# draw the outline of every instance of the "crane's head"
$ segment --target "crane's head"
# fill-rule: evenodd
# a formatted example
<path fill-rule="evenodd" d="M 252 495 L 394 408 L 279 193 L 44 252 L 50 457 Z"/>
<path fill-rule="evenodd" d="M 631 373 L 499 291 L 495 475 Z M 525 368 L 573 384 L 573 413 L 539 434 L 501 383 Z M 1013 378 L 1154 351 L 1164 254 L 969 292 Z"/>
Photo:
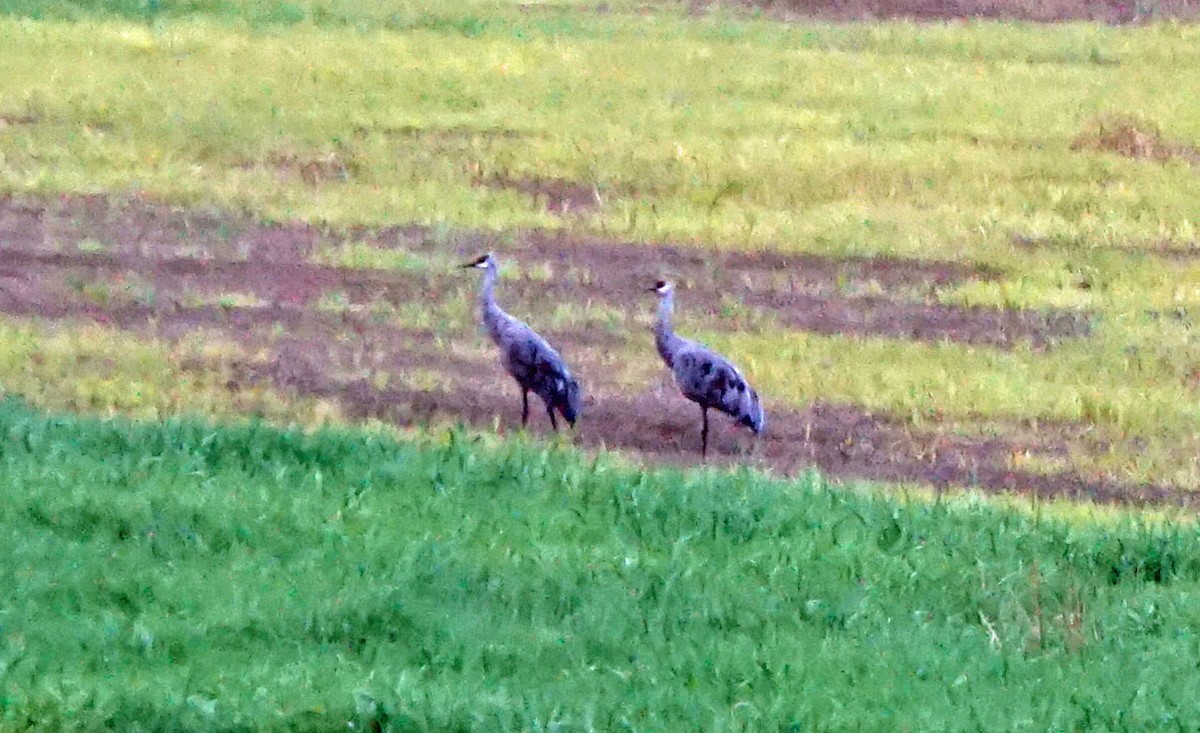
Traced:
<path fill-rule="evenodd" d="M 561 388 L 554 398 L 554 406 L 558 408 L 566 421 L 573 427 L 582 412 L 582 394 L 580 386 L 574 378 L 568 376 L 564 381 Z"/>
<path fill-rule="evenodd" d="M 744 425 L 750 428 L 754 434 L 759 435 L 765 431 L 766 423 L 766 416 L 760 398 L 754 389 L 748 386 L 741 406 L 743 413 L 737 424 Z"/>
<path fill-rule="evenodd" d="M 657 293 L 661 296 L 665 296 L 673 291 L 674 287 L 673 283 L 665 280 L 658 280 L 654 286 L 650 290 Z"/>
<path fill-rule="evenodd" d="M 476 268 L 485 269 L 490 265 L 496 264 L 496 260 L 494 254 L 489 252 L 476 259 L 462 265 L 461 268 Z"/>

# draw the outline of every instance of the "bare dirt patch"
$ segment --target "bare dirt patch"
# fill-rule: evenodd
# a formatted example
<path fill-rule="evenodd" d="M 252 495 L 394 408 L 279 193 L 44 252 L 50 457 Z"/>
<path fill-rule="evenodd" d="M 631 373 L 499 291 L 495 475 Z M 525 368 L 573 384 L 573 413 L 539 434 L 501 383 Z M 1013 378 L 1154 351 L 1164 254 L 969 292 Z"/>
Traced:
<path fill-rule="evenodd" d="M 45 320 L 91 320 L 171 340 L 202 329 L 243 344 L 247 357 L 230 390 L 261 380 L 295 393 L 335 398 L 349 413 L 409 424 L 460 420 L 479 427 L 517 425 L 518 395 L 467 317 L 422 328 L 373 315 L 372 308 L 419 304 L 426 310 L 462 313 L 476 282 L 459 271 L 353 270 L 307 263 L 316 248 L 344 238 L 303 224 L 266 226 L 228 213 L 179 210 L 150 202 L 84 198 L 0 200 L 0 312 Z M 505 279 L 504 296 L 516 312 L 546 315 L 556 303 L 604 304 L 624 314 L 623 329 L 543 329 L 568 350 L 623 354 L 635 312 L 648 306 L 647 282 L 666 272 L 686 285 L 688 308 L 718 308 L 731 293 L 804 328 L 835 333 L 903 333 L 905 337 L 974 339 L 980 343 L 1046 340 L 1080 332 L 1078 324 L 1061 326 L 1029 316 L 950 308 L 933 303 L 939 287 L 995 274 L 956 263 L 752 253 L 724 253 L 529 232 L 504 235 L 459 231 L 448 238 L 415 226 L 349 235 L 382 247 L 409 247 L 415 253 L 465 256 L 504 245 L 526 272 L 545 267 L 551 276 Z M 996 427 L 964 434 L 948 428 L 915 429 L 903 421 L 844 405 L 818 404 L 807 410 L 771 409 L 771 427 L 754 454 L 746 453 L 747 436 L 725 434 L 714 440 L 714 462 L 750 463 L 789 474 L 816 465 L 832 475 L 1123 501 L 1184 502 L 1179 491 L 1084 476 L 1077 471 L 1039 472 L 1023 468 L 1018 457 L 1032 454 L 1066 466 L 1069 452 L 1083 450 L 1073 426 Z M 657 462 L 696 463 L 699 414 L 661 380 L 631 393 L 599 373 L 581 375 L 591 396 L 576 440 L 586 447 L 623 449 Z M 427 388 L 412 386 L 426 376 L 437 384 Z"/>
<path fill-rule="evenodd" d="M 737 0 L 718 4 L 739 6 L 764 10 L 782 15 L 848 21 L 899 18 L 927 21 L 976 18 L 981 19 L 1008 19 L 1039 22 L 1058 22 L 1082 20 L 1115 24 L 1143 23 L 1156 20 L 1200 18 L 1200 6 L 1190 0 L 1161 0 L 1152 4 L 1135 0 Z M 717 3 L 712 0 L 689 0 L 689 6 L 695 10 L 701 10 Z"/>
<path fill-rule="evenodd" d="M 590 300 L 618 305 L 646 300 L 645 290 L 661 275 L 680 282 L 680 300 L 689 309 L 715 316 L 733 301 L 769 314 L 784 326 L 818 333 L 892 337 L 930 342 L 949 341 L 1007 348 L 1026 342 L 1039 349 L 1069 338 L 1088 336 L 1091 325 L 1089 316 L 1082 312 L 1018 310 L 948 305 L 937 302 L 938 289 L 970 279 L 992 279 L 998 272 L 944 261 L 916 261 L 885 257 L 847 258 L 768 252 L 737 253 L 704 251 L 694 248 L 617 242 L 585 238 L 554 237 L 546 233 L 531 233 L 510 250 L 519 256 L 523 266 L 545 265 L 559 272 L 584 269 L 594 277 L 589 284 L 556 279 L 550 282 L 509 282 L 504 286 L 521 302 L 542 298 L 569 299 L 573 292 Z M 479 249 L 489 248 L 489 242 L 480 242 Z"/>
<path fill-rule="evenodd" d="M 23 252 L 5 253 L 6 258 L 28 276 L 52 278 L 56 274 L 75 281 L 103 283 L 117 273 L 144 275 L 155 289 L 168 298 L 178 293 L 195 293 L 250 292 L 273 302 L 311 303 L 325 293 L 344 288 L 370 289 L 375 284 L 384 287 L 396 284 L 396 279 L 368 270 L 345 270 L 291 261 L 271 262 L 269 272 L 261 260 L 229 261 L 189 258 L 149 259 L 135 255 Z"/>
<path fill-rule="evenodd" d="M 884 297 L 867 297 L 852 299 L 839 299 L 796 293 L 772 293 L 747 297 L 744 302 L 783 315 L 782 320 L 789 327 L 822 334 L 849 334 L 861 336 L 885 336 L 932 342 L 950 341 L 1007 348 L 1026 342 L 1039 349 L 1054 345 L 1066 338 L 1085 336 L 1090 332 L 1090 322 L 1086 314 L 1062 311 L 1046 312 L 946 305 L 934 302 L 916 303 Z"/>
<path fill-rule="evenodd" d="M 499 175 L 495 175 L 480 180 L 478 184 L 489 188 L 515 191 L 535 199 L 549 212 L 557 215 L 584 214 L 599 208 L 602 202 L 598 189 L 594 186 L 556 178 L 515 178 Z"/>
<path fill-rule="evenodd" d="M 18 113 L 16 114 L 0 114 L 0 130 L 12 127 L 33 125 L 41 121 L 42 117 L 39 115 L 27 113 Z"/>
<path fill-rule="evenodd" d="M 990 491 L 1133 505 L 1168 504 L 1191 505 L 1192 496 L 1171 486 L 1129 483 L 1102 476 L 1088 477 L 1074 470 L 1043 472 L 1022 468 L 1023 460 L 1048 456 L 1066 462 L 1079 430 L 1072 425 L 1050 426 L 1023 432 L 962 434 L 915 430 L 900 421 L 847 405 L 818 403 L 805 410 L 771 410 L 769 431 L 756 442 L 743 431 L 717 430 L 710 442 L 709 465 L 754 465 L 791 476 L 814 467 L 833 477 L 927 484 L 941 490 L 958 486 Z M 422 425 L 452 420 L 483 429 L 499 424 L 504 431 L 519 427 L 519 400 L 515 389 L 495 389 L 505 379 L 498 367 L 471 363 L 469 372 L 455 372 L 456 387 L 441 392 L 375 388 L 367 380 L 331 381 L 309 359 L 299 371 L 278 361 L 268 368 L 247 368 L 242 374 L 248 383 L 266 381 L 295 390 L 300 394 L 337 400 L 353 417 L 380 419 L 403 425 Z M 635 395 L 611 395 L 590 399 L 572 440 L 583 447 L 617 449 L 663 463 L 692 466 L 699 462 L 699 415 L 692 404 L 677 395 L 649 389 Z M 531 425 L 534 432 L 550 432 L 544 417 L 534 409 Z M 277 376 L 283 368 L 289 377 L 282 382 Z"/>
<path fill-rule="evenodd" d="M 1200 260 L 1200 242 L 1172 241 L 1166 240 L 1155 242 L 1113 246 L 1105 245 L 1098 246 L 1077 241 L 1065 241 L 1055 238 L 1042 237 L 1014 234 L 1011 238 L 1012 243 L 1017 247 L 1028 251 L 1045 250 L 1067 253 L 1085 251 L 1093 249 L 1136 256 L 1152 256 L 1171 261 L 1186 262 Z M 1086 289 L 1090 286 L 1086 277 L 1078 277 L 1076 286 Z"/>
<path fill-rule="evenodd" d="M 504 234 L 464 231 L 446 240 L 421 227 L 409 226 L 379 231 L 360 230 L 345 236 L 384 248 L 404 248 L 418 257 L 469 256 L 493 249 L 511 264 L 517 259 L 524 272 L 544 271 L 549 277 L 504 278 L 505 301 L 531 315 L 544 316 L 560 304 L 599 304 L 615 310 L 628 323 L 649 302 L 648 285 L 662 275 L 677 280 L 690 314 L 706 314 L 715 326 L 745 326 L 733 316 L 723 315 L 734 304 L 763 312 L 783 326 L 820 333 L 891 337 L 933 342 L 950 341 L 1007 348 L 1026 343 L 1040 349 L 1090 332 L 1088 315 L 1071 311 L 1039 311 L 957 306 L 938 303 L 939 289 L 965 280 L 994 278 L 998 273 L 957 263 L 877 258 L 846 258 L 773 252 L 719 252 L 690 247 L 626 242 L 533 231 Z M 307 261 L 320 243 L 336 245 L 339 237 L 307 225 L 262 226 L 244 217 L 182 211 L 142 201 L 111 203 L 97 197 L 57 200 L 42 206 L 13 199 L 0 200 L 0 241 L 6 261 L 29 276 L 65 289 L 64 280 L 91 281 L 122 273 L 135 273 L 162 299 L 181 293 L 250 292 L 271 303 L 310 304 L 329 293 L 339 292 L 355 305 L 425 303 L 431 308 L 447 308 L 464 297 L 465 280 L 451 268 L 435 271 L 380 271 L 322 266 Z"/>
<path fill-rule="evenodd" d="M 1195 166 L 1200 166 L 1200 149 L 1188 143 L 1167 139 L 1157 125 L 1147 120 L 1127 115 L 1106 115 L 1094 118 L 1088 122 L 1084 129 L 1071 143 L 1071 149 L 1113 153 L 1130 158 L 1156 161 L 1161 163 L 1177 158 L 1184 160 Z"/>
<path fill-rule="evenodd" d="M 117 199 L 104 196 L 73 195 L 52 198 L 29 196 L 0 196 L 0 248 L 6 262 L 17 251 L 52 252 L 81 251 L 80 244 L 91 243 L 101 252 L 137 255 L 152 260 L 191 258 L 199 260 L 249 260 L 274 263 L 307 259 L 323 233 L 309 225 L 266 226 L 250 217 L 210 208 L 179 208 L 140 198 Z"/>
<path fill-rule="evenodd" d="M 272 157 L 265 163 L 244 163 L 241 167 L 248 170 L 261 167 L 270 170 L 278 181 L 285 182 L 301 181 L 307 185 L 314 187 L 327 182 L 346 182 L 359 172 L 358 162 L 350 154 L 328 153 L 323 155 L 303 156 L 292 154 L 283 154 Z"/>
<path fill-rule="evenodd" d="M 361 136 L 379 134 L 398 139 L 427 142 L 462 143 L 478 140 L 514 140 L 528 137 L 527 133 L 511 129 L 498 127 L 486 128 L 477 128 L 462 126 L 431 127 L 410 125 L 373 125 L 369 126 L 355 126 L 354 133 Z"/>
<path fill-rule="evenodd" d="M 639 288 L 647 284 L 640 278 L 665 276 L 690 284 L 708 281 L 721 290 L 761 286 L 779 277 L 798 285 L 823 286 L 827 291 L 860 289 L 870 284 L 889 291 L 910 288 L 931 292 L 938 287 L 975 279 L 991 279 L 1001 274 L 993 270 L 961 263 L 937 260 L 912 260 L 881 256 L 864 258 L 781 252 L 772 250 L 741 252 L 705 250 L 696 247 L 628 242 L 534 231 L 525 233 L 509 250 L 524 259 L 566 266 L 572 265 L 606 273 L 618 286 L 635 281 Z M 480 247 L 495 243 L 484 240 Z"/>

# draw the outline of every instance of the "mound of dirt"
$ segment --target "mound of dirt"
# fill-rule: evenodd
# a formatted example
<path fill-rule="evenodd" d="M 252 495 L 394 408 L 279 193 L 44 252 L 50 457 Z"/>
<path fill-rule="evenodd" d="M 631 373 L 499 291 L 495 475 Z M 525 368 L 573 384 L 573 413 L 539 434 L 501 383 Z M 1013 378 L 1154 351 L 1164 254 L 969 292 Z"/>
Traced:
<path fill-rule="evenodd" d="M 1082 132 L 1073 141 L 1070 149 L 1114 153 L 1128 158 L 1153 160 L 1163 162 L 1178 157 L 1186 160 L 1195 165 L 1200 165 L 1200 149 L 1186 143 L 1166 139 L 1157 125 L 1146 120 L 1127 115 L 1102 115 L 1089 121 Z"/>

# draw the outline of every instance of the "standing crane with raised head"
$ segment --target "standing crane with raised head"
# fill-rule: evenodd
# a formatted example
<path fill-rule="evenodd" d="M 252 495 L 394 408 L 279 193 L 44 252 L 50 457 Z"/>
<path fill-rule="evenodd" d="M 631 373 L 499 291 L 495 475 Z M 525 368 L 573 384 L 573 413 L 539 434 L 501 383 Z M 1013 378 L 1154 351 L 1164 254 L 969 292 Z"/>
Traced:
<path fill-rule="evenodd" d="M 500 350 L 502 365 L 517 383 L 522 393 L 522 427 L 526 426 L 529 412 L 528 395 L 532 391 L 543 400 L 553 428 L 557 431 L 556 409 L 572 428 L 582 409 L 581 390 L 559 353 L 525 323 L 507 313 L 495 302 L 494 288 L 498 275 L 498 262 L 493 253 L 487 253 L 461 267 L 484 269 L 484 274 L 479 299 L 481 318 L 490 336 Z"/>
<path fill-rule="evenodd" d="M 706 456 L 709 427 L 707 410 L 715 409 L 736 419 L 735 425 L 745 425 L 757 436 L 765 430 L 766 417 L 757 393 L 747 382 L 738 369 L 724 357 L 696 342 L 676 335 L 672 325 L 674 306 L 674 285 L 660 279 L 652 289 L 659 297 L 658 314 L 654 329 L 657 349 L 664 362 L 671 369 L 674 380 L 683 395 L 700 406 L 702 413 L 702 455 Z"/>

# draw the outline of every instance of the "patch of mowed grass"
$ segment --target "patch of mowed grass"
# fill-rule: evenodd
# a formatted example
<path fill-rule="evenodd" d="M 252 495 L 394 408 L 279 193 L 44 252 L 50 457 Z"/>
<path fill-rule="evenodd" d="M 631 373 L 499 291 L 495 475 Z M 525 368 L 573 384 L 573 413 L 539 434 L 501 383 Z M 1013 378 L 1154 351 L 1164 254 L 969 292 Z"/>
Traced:
<path fill-rule="evenodd" d="M 1195 390 L 1187 386 L 1200 356 L 1188 324 L 1141 324 L 1144 341 L 1112 343 L 1113 331 L 1102 332 L 1089 339 L 1072 339 L 1047 354 L 1037 354 L 1026 346 L 1009 351 L 951 343 L 919 343 L 876 337 L 844 337 L 794 332 L 752 333 L 699 332 L 702 340 L 725 353 L 736 354 L 743 370 L 772 406 L 797 408 L 819 401 L 851 403 L 894 416 L 917 427 L 928 420 L 957 419 L 980 425 L 990 421 L 1002 425 L 1087 425 L 1092 441 L 1105 447 L 1074 456 L 1074 466 L 1087 475 L 1112 475 L 1152 484 L 1169 484 L 1185 490 L 1200 490 L 1200 407 L 1189 395 Z M 1112 361 L 1097 356 L 1114 353 Z"/>
<path fill-rule="evenodd" d="M 245 357 L 238 348 L 207 333 L 198 333 L 173 345 L 99 325 L 67 324 L 57 327 L 23 321 L 0 319 L 0 396 L 19 396 L 42 408 L 102 414 L 120 413 L 145 418 L 160 418 L 188 413 L 216 416 L 251 415 L 282 421 L 297 421 L 312 424 L 338 418 L 338 410 L 327 403 L 304 399 L 286 399 L 265 386 L 239 383 L 231 390 L 232 363 Z"/>
<path fill-rule="evenodd" d="M 781 483 L 753 473 L 638 471 L 521 441 L 494 443 L 456 431 L 403 443 L 368 433 L 324 429 L 315 433 L 189 421 L 150 424 L 48 415 L 7 400 L 0 405 L 0 536 L 4 549 L 0 719 L 9 727 L 192 730 L 374 729 L 379 730 L 857 730 L 886 719 L 888 727 L 948 731 L 984 728 L 1179 730 L 1196 726 L 1200 678 L 1193 674 L 1199 638 L 1200 536 L 1192 523 L 1146 522 L 1129 515 L 1069 523 L 971 501 L 911 503 L 825 489 L 817 476 Z"/>
<path fill-rule="evenodd" d="M 1155 360 L 1172 357 L 1167 353 L 1129 351 L 1129 361 L 1111 369 L 1096 360 L 1092 343 L 1081 338 L 1059 347 L 1050 357 L 1040 358 L 1027 347 L 1007 351 L 944 342 L 935 344 L 903 342 L 885 338 L 851 338 L 811 334 L 809 333 L 705 333 L 704 340 L 728 353 L 738 353 L 765 393 L 796 406 L 817 399 L 841 399 L 900 414 L 929 413 L 953 405 L 953 414 L 978 416 L 1080 421 L 1126 433 L 1148 435 L 1163 429 L 1183 435 L 1200 419 L 1200 405 L 1179 399 L 1185 374 L 1164 383 L 1131 379 L 1130 372 L 1145 369 L 1162 372 Z M 1178 346 L 1190 355 L 1198 351 L 1181 336 Z"/>
<path fill-rule="evenodd" d="M 372 269 L 421 271 L 430 270 L 445 271 L 450 270 L 455 262 L 449 258 L 421 256 L 407 250 L 382 247 L 368 243 L 351 241 L 338 244 L 329 244 L 321 246 L 311 255 L 310 260 L 316 264 L 353 269 Z"/>

